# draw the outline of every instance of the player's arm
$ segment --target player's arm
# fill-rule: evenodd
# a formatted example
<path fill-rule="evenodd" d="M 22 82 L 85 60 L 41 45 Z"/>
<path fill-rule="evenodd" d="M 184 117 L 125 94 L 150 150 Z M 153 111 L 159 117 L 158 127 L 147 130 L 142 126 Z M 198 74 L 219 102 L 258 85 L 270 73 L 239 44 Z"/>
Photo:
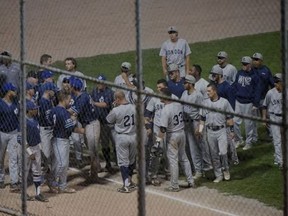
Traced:
<path fill-rule="evenodd" d="M 189 74 L 190 64 L 190 54 L 189 54 L 185 56 L 185 69 L 186 75 Z"/>
<path fill-rule="evenodd" d="M 135 86 L 130 82 L 128 77 L 128 73 L 124 72 L 122 72 L 121 75 L 124 80 L 126 85 L 127 85 L 127 87 L 131 88 L 135 88 Z"/>
<path fill-rule="evenodd" d="M 265 121 L 267 120 L 267 106 L 263 106 L 262 109 L 262 119 Z M 266 122 L 263 122 L 263 125 L 266 126 L 267 126 L 267 123 Z"/>
<path fill-rule="evenodd" d="M 167 67 L 167 63 L 166 56 L 162 56 L 161 59 L 163 74 L 166 79 L 167 74 L 168 76 Z"/>

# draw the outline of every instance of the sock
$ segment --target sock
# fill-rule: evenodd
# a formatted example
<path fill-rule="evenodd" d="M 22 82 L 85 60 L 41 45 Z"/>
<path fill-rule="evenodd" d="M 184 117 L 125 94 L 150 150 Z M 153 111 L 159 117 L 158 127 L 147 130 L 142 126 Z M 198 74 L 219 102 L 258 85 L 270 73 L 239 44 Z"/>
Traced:
<path fill-rule="evenodd" d="M 41 180 L 41 176 L 39 175 L 33 175 L 33 181 L 35 186 L 36 194 L 37 195 L 38 195 L 42 192 L 40 190 Z"/>
<path fill-rule="evenodd" d="M 129 186 L 129 168 L 125 166 L 120 166 L 120 169 L 122 177 L 123 183 L 125 187 Z"/>

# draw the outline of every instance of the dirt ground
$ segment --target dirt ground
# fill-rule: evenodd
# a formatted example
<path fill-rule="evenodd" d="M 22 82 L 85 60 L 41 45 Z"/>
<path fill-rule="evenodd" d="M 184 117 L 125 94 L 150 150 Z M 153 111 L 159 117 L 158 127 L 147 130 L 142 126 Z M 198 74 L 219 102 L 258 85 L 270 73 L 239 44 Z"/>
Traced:
<path fill-rule="evenodd" d="M 25 0 L 25 37 L 26 59 L 38 64 L 40 55 L 44 53 L 52 54 L 54 60 L 62 60 L 67 56 L 84 57 L 135 50 L 135 30 L 134 1 L 130 0 L 80 0 L 51 0 L 47 1 L 43 0 Z M 182 0 L 178 1 L 166 0 L 141 0 L 141 40 L 143 49 L 152 48 L 160 48 L 162 42 L 168 38 L 166 30 L 168 26 L 175 25 L 179 30 L 179 36 L 185 38 L 190 43 L 220 39 L 229 37 L 275 31 L 280 30 L 280 1 L 262 0 L 242 0 L 238 1 L 224 0 Z M 63 194 L 55 195 L 47 194 L 49 198 L 49 203 L 28 202 L 28 212 L 38 215 L 94 215 L 105 216 L 124 215 L 128 216 L 137 215 L 137 191 L 130 194 L 120 194 L 115 191 L 121 184 L 121 179 L 119 175 L 107 176 L 103 173 L 107 183 L 103 185 L 94 184 L 82 187 L 80 183 L 85 180 L 74 170 L 70 170 L 71 180 L 69 184 L 78 190 L 76 194 Z M 172 194 L 162 189 L 169 184 L 165 182 L 161 187 L 146 187 L 146 215 L 182 215 L 216 215 L 262 215 L 282 215 L 282 212 L 254 200 L 236 196 L 222 194 L 202 186 L 196 189 L 188 189 Z M 0 15 L 0 50 L 9 50 L 15 58 L 19 58 L 19 8 L 18 1 L 1 0 Z M 7 207 L 21 210 L 21 205 L 19 195 L 9 193 L 9 187 L 4 190 L 0 190 L 0 207 Z M 29 193 L 33 195 L 33 188 L 29 188 Z M 191 57 L 193 63 L 193 49 Z M 42 191 L 47 192 L 45 186 Z"/>

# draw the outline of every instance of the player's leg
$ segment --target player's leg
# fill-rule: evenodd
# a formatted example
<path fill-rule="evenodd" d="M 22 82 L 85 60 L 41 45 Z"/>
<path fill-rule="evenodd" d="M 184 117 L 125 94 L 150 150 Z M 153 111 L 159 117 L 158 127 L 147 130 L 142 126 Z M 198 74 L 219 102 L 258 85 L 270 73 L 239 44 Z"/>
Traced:
<path fill-rule="evenodd" d="M 226 128 L 224 128 L 219 130 L 217 136 L 218 134 L 218 143 L 219 153 L 221 164 L 222 169 L 223 167 L 223 171 L 224 179 L 226 180 L 230 180 L 230 176 L 228 160 L 227 152 L 228 146 L 227 137 L 227 133 Z"/>
<path fill-rule="evenodd" d="M 178 141 L 175 137 L 174 133 L 170 133 L 166 134 L 168 150 L 167 148 L 167 154 L 170 166 L 171 177 L 170 180 L 170 184 L 173 189 L 178 189 L 179 187 L 178 181 L 179 173 L 179 169 L 178 160 L 179 162 L 178 155 Z"/>
<path fill-rule="evenodd" d="M 85 134 L 87 141 L 88 148 L 89 150 L 89 154 L 91 162 L 91 180 L 93 180 L 93 178 L 98 178 L 98 172 L 100 172 L 101 168 L 98 152 L 98 148 L 100 136 L 100 122 L 97 120 L 96 120 L 85 126 Z"/>
<path fill-rule="evenodd" d="M 207 130 L 206 126 L 204 126 L 203 133 L 203 135 L 198 141 L 201 149 L 203 161 L 202 170 L 204 171 L 208 171 L 212 169 L 213 169 L 211 158 L 210 151 L 207 139 Z"/>
<path fill-rule="evenodd" d="M 7 139 L 4 138 L 8 135 L 4 134 L 6 133 L 0 132 L 0 144 L 1 142 L 0 147 L 0 189 L 6 188 L 5 187 L 5 182 L 4 184 L 5 178 L 5 168 L 4 161 L 6 153 L 7 145 Z"/>
<path fill-rule="evenodd" d="M 283 165 L 282 147 L 281 146 L 281 130 L 279 126 L 277 125 L 271 124 L 270 126 L 272 134 L 274 149 L 275 149 L 274 160 L 274 164 L 278 165 L 281 169 Z M 273 114 L 271 114 L 271 120 L 277 122 L 281 122 L 281 117 L 278 117 Z"/>
<path fill-rule="evenodd" d="M 219 152 L 218 143 L 218 137 L 217 133 L 220 131 L 213 131 L 209 129 L 207 131 L 208 134 L 207 139 L 209 146 L 211 157 L 212 162 L 213 166 L 214 174 L 216 178 L 213 182 L 217 183 L 223 180 L 223 176 L 222 169 Z"/>
<path fill-rule="evenodd" d="M 100 140 L 102 149 L 102 153 L 104 158 L 106 162 L 106 169 L 109 171 L 111 171 L 111 160 L 110 149 L 110 145 L 109 141 L 110 141 L 111 132 L 109 126 L 106 124 L 101 122 L 100 125 Z"/>
<path fill-rule="evenodd" d="M 7 148 L 8 148 L 9 156 L 9 169 L 11 184 L 11 190 L 19 190 L 19 186 L 18 188 L 17 186 L 19 182 L 19 175 L 20 171 L 19 166 L 18 160 L 19 162 L 19 148 L 21 148 L 17 141 L 17 131 L 14 131 L 8 134 L 9 138 Z"/>
<path fill-rule="evenodd" d="M 236 144 L 236 148 L 237 148 L 242 145 L 243 145 L 243 138 L 241 132 L 241 128 L 240 128 L 242 121 L 242 119 L 240 117 L 236 116 L 233 118 L 234 124 L 235 138 Z M 235 113 L 239 114 L 243 114 L 243 110 L 244 108 L 243 104 L 239 103 L 236 99 L 235 109 Z"/>
<path fill-rule="evenodd" d="M 194 187 L 194 180 L 192 175 L 191 166 L 186 153 L 185 148 L 186 142 L 185 133 L 184 131 L 177 134 L 178 136 L 177 140 L 178 139 L 179 139 L 178 152 L 179 162 L 181 166 L 183 171 L 184 171 L 188 184 L 189 187 Z"/>
<path fill-rule="evenodd" d="M 77 166 L 82 163 L 82 146 L 81 142 L 80 135 L 79 133 L 74 133 L 74 131 L 71 135 L 71 142 L 73 143 L 75 156 L 76 160 L 76 164 L 75 165 Z"/>
<path fill-rule="evenodd" d="M 234 165 L 238 165 L 239 163 L 239 161 L 237 153 L 235 140 L 234 138 L 232 139 L 230 135 L 230 129 L 228 128 L 226 128 L 226 132 L 228 145 L 228 155 L 229 155 L 231 160 Z"/>
<path fill-rule="evenodd" d="M 67 174 L 69 163 L 69 148 L 70 146 L 69 139 L 56 138 L 54 144 L 53 142 L 53 147 L 56 161 L 55 176 L 55 178 L 59 180 L 58 182 L 58 186 L 60 191 L 64 191 L 67 186 Z"/>
<path fill-rule="evenodd" d="M 253 134 L 255 130 L 255 125 L 253 121 L 249 119 L 244 119 L 245 130 L 246 138 L 246 143 L 243 149 L 243 150 L 247 150 L 251 148 L 252 146 L 253 138 Z M 246 104 L 245 104 L 244 108 L 243 106 L 244 114 L 249 116 L 253 116 L 253 112 L 252 110 L 253 104 L 252 103 Z"/>
<path fill-rule="evenodd" d="M 189 124 L 186 123 L 185 126 L 185 131 L 187 143 L 188 144 L 192 160 L 195 170 L 195 178 L 200 178 L 202 175 L 202 167 L 203 165 L 202 160 L 203 162 L 202 156 L 202 152 L 199 144 L 199 140 L 195 135 L 194 130 L 195 132 L 195 127 L 197 126 L 197 122 L 188 122 Z"/>

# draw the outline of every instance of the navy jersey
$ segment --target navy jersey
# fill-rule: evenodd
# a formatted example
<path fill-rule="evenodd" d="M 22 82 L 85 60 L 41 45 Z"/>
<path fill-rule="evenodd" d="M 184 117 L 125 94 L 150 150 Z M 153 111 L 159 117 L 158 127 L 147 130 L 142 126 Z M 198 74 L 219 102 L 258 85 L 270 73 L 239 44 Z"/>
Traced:
<path fill-rule="evenodd" d="M 41 139 L 40 134 L 39 124 L 37 120 L 33 118 L 28 118 L 27 116 L 26 120 L 26 124 L 27 138 L 27 142 L 29 146 L 35 146 L 40 143 L 41 143 Z"/>
<path fill-rule="evenodd" d="M 98 119 L 98 115 L 92 100 L 91 96 L 86 92 L 82 92 L 75 100 L 74 103 L 71 108 L 78 114 L 77 117 L 79 121 L 83 126 L 84 127 L 92 121 Z"/>
<path fill-rule="evenodd" d="M 226 81 L 223 82 L 219 84 L 217 84 L 217 92 L 219 96 L 228 100 L 234 111 L 235 109 L 235 95 L 234 90 L 230 84 Z"/>
<path fill-rule="evenodd" d="M 52 107 L 53 109 L 53 104 L 51 100 L 47 99 L 42 97 L 39 101 L 38 104 L 40 106 L 39 109 L 39 114 L 38 118 L 40 126 L 43 127 L 52 126 L 52 123 L 48 121 L 49 115 L 50 114 Z"/>
<path fill-rule="evenodd" d="M 236 80 L 233 84 L 233 86 L 235 93 L 236 100 L 240 102 L 245 104 L 248 103 L 253 103 L 253 106 L 259 107 L 260 97 L 260 91 L 261 91 L 259 83 L 259 78 L 256 73 L 252 70 L 248 72 L 241 70 L 239 70 L 236 76 Z"/>
<path fill-rule="evenodd" d="M 56 138 L 60 138 L 69 139 L 75 127 L 76 123 L 77 122 L 72 119 L 71 120 L 70 113 L 64 107 L 60 106 L 55 106 L 51 111 L 49 117 L 49 121 L 53 123 L 53 136 Z"/>
<path fill-rule="evenodd" d="M 19 126 L 18 113 L 19 112 L 17 104 L 14 102 L 10 104 L 8 104 L 2 99 L 0 99 L 0 131 L 7 133 L 15 130 L 18 129 Z"/>
<path fill-rule="evenodd" d="M 109 113 L 112 108 L 112 106 L 114 99 L 114 91 L 107 87 L 105 89 L 101 90 L 94 88 L 91 93 L 91 98 L 92 98 L 94 102 L 104 102 L 108 105 L 106 106 L 108 107 L 102 108 L 95 106 L 96 111 L 99 115 L 99 120 L 102 122 L 106 122 L 106 117 Z"/>
<path fill-rule="evenodd" d="M 182 77 L 181 80 L 178 82 L 174 82 L 170 80 L 168 82 L 168 88 L 172 94 L 176 95 L 179 98 L 181 98 L 182 94 L 185 90 L 184 85 L 184 80 Z"/>
<path fill-rule="evenodd" d="M 259 85 L 260 83 L 261 94 L 260 99 L 264 99 L 269 89 L 269 87 L 272 88 L 274 87 L 274 80 L 272 74 L 270 70 L 267 66 L 264 65 L 259 68 L 253 68 L 258 76 L 260 80 Z"/>

